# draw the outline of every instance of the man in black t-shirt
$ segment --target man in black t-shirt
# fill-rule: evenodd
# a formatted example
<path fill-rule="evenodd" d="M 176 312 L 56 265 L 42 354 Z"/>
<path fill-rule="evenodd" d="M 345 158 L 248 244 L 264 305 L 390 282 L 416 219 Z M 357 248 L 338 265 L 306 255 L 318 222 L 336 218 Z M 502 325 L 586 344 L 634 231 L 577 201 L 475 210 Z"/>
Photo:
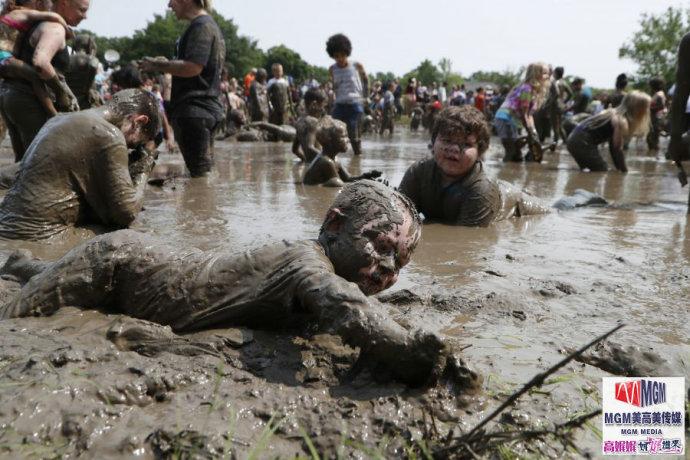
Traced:
<path fill-rule="evenodd" d="M 224 116 L 224 110 L 219 100 L 220 92 L 221 73 L 225 56 L 225 44 L 220 29 L 208 12 L 210 0 L 170 0 L 170 6 L 178 19 L 191 21 L 189 26 L 178 41 L 175 60 L 145 58 L 140 65 L 144 71 L 154 71 L 167 72 L 173 75 L 170 109 L 170 117 L 176 138 L 188 169 L 192 177 L 204 176 L 209 173 L 213 165 L 213 146 L 214 132 Z"/>

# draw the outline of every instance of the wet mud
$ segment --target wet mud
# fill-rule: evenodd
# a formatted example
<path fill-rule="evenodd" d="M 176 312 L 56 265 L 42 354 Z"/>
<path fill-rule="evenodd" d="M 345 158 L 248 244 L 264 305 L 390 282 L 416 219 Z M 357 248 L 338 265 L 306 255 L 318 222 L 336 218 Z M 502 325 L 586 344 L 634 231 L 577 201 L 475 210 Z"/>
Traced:
<path fill-rule="evenodd" d="M 600 405 L 601 377 L 616 375 L 665 375 L 690 377 L 690 325 L 687 299 L 690 294 L 690 240 L 685 193 L 676 182 L 673 166 L 632 146 L 627 159 L 629 174 L 581 173 L 565 149 L 546 154 L 542 164 L 502 164 L 500 144 L 494 139 L 484 162 L 489 176 L 505 180 L 551 202 L 582 188 L 605 197 L 610 206 L 504 220 L 482 229 L 426 224 L 416 251 L 395 287 L 378 295 L 400 326 L 437 331 L 460 352 L 467 380 L 456 386 L 444 380 L 431 389 L 410 389 L 398 383 L 382 382 L 368 367 L 357 367 L 358 352 L 335 336 L 317 333 L 309 321 L 298 320 L 279 329 L 230 328 L 180 335 L 163 326 L 122 316 L 65 307 L 52 317 L 0 320 L 0 457 L 98 456 L 102 458 L 217 457 L 231 452 L 243 458 L 255 452 L 260 458 L 309 455 L 308 439 L 319 452 L 366 458 L 379 451 L 386 457 L 402 456 L 412 440 L 470 428 L 525 382 L 569 352 L 622 321 L 628 325 L 608 341 L 565 368 L 538 391 L 526 395 L 496 423 L 499 430 L 561 422 Z M 147 188 L 143 210 L 131 226 L 179 247 L 252 249 L 268 242 L 314 238 L 338 190 L 299 185 L 304 166 L 291 153 L 289 144 L 217 142 L 216 171 L 210 178 L 187 179 L 180 156 L 161 154 L 154 178 L 162 179 L 160 186 Z M 396 132 L 393 138 L 375 136 L 364 140 L 364 157 L 343 154 L 341 161 L 355 174 L 374 168 L 396 185 L 409 165 L 428 154 L 426 135 Z M 42 242 L 0 241 L 0 263 L 15 249 L 25 248 L 44 259 L 56 259 L 95 233 L 76 230 Z M 577 457 L 554 444 L 538 443 L 512 448 L 526 455 Z M 575 439 L 582 452 L 599 453 L 600 441 L 593 429 L 579 430 Z M 0 302 L 10 298 L 19 288 L 14 279 L 0 279 Z M 0 160 L 11 164 L 12 154 L 4 142 Z"/>

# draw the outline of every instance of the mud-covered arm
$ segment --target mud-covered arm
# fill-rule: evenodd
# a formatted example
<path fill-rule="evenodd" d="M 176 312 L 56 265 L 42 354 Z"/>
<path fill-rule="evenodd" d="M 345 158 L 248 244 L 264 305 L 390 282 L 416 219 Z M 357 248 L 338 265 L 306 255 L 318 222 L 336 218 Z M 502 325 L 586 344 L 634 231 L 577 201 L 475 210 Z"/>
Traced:
<path fill-rule="evenodd" d="M 495 219 L 499 210 L 494 196 L 477 193 L 471 193 L 463 202 L 460 208 L 454 223 L 455 225 L 473 227 L 485 227 L 492 223 Z"/>
<path fill-rule="evenodd" d="M 94 174 L 98 174 L 98 179 L 103 197 L 103 209 L 94 209 L 106 224 L 118 227 L 126 227 L 134 220 L 142 208 L 144 191 L 149 175 L 155 163 L 155 155 L 142 148 L 133 153 L 132 161 L 130 162 L 128 150 L 124 144 L 114 144 L 101 153 L 100 161 Z"/>
<path fill-rule="evenodd" d="M 363 91 L 362 97 L 366 100 L 369 96 L 369 81 L 368 76 L 362 64 L 357 62 L 355 65 L 357 71 L 358 71 L 362 85 Z"/>
<path fill-rule="evenodd" d="M 682 38 L 679 46 L 678 55 L 678 60 L 676 72 L 676 86 L 672 101 L 671 112 L 671 136 L 669 146 L 669 152 L 674 161 L 679 161 L 685 155 L 686 147 L 682 141 L 682 137 L 687 128 L 686 123 L 686 110 L 688 98 L 690 95 L 690 32 Z"/>
<path fill-rule="evenodd" d="M 427 332 L 406 330 L 392 319 L 383 305 L 375 299 L 366 297 L 357 286 L 330 272 L 317 272 L 305 277 L 298 286 L 297 292 L 302 306 L 316 317 L 320 330 L 339 335 L 348 344 L 361 349 L 360 358 L 387 369 L 397 378 L 411 385 L 420 385 L 426 382 L 441 370 L 444 364 L 446 348 L 438 336 Z"/>
<path fill-rule="evenodd" d="M 613 129 L 612 139 L 609 142 L 609 148 L 613 163 L 616 169 L 626 174 L 628 171 L 623 150 L 624 142 L 623 134 L 624 130 L 623 123 L 617 116 L 612 119 Z"/>
<path fill-rule="evenodd" d="M 296 139 L 299 143 L 301 147 L 304 154 L 305 158 L 309 159 L 311 158 L 315 158 L 320 152 L 318 148 L 316 148 L 316 134 L 318 126 L 318 123 L 309 123 L 304 131 L 299 133 L 299 135 Z"/>
<path fill-rule="evenodd" d="M 32 63 L 39 73 L 42 79 L 46 80 L 50 80 L 57 77 L 57 73 L 52 65 L 51 61 L 58 52 L 66 46 L 65 36 L 66 36 L 65 28 L 58 23 L 48 22 L 44 22 L 38 26 L 34 34 L 38 34 L 31 37 L 36 39 L 35 50 L 32 59 Z"/>

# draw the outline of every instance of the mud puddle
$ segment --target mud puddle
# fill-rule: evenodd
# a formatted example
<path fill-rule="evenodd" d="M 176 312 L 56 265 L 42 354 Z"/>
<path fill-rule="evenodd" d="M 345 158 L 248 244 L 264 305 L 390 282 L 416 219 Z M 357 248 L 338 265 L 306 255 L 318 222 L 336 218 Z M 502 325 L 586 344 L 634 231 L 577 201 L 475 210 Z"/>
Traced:
<path fill-rule="evenodd" d="M 603 195 L 617 206 L 505 221 L 486 229 L 451 228 L 435 224 L 425 226 L 421 244 L 397 285 L 383 296 L 400 322 L 436 330 L 458 345 L 467 364 L 483 377 L 479 393 L 458 392 L 443 385 L 422 393 L 393 384 L 379 383 L 364 371 L 354 376 L 351 372 L 356 353 L 329 335 L 313 336 L 309 330 L 264 331 L 233 329 L 180 338 L 150 323 L 69 308 L 52 318 L 14 320 L 0 323 L 0 455 L 44 457 L 71 455 L 148 458 L 186 453 L 203 457 L 234 453 L 242 458 L 254 453 L 261 458 L 309 453 L 308 439 L 320 451 L 367 458 L 377 451 L 401 456 L 411 440 L 455 427 L 469 428 L 519 386 L 560 359 L 567 352 L 623 321 L 628 326 L 581 362 L 571 364 L 540 390 L 525 397 L 501 422 L 504 426 L 536 426 L 561 422 L 599 405 L 600 378 L 615 373 L 661 372 L 690 377 L 690 286 L 690 229 L 685 212 L 686 192 L 679 188 L 672 165 L 634 149 L 628 154 L 629 174 L 580 173 L 566 151 L 546 156 L 544 164 L 504 165 L 496 141 L 485 157 L 489 173 L 553 200 L 580 187 Z M 179 245 L 209 249 L 227 247 L 244 250 L 272 240 L 314 238 L 335 190 L 297 185 L 302 169 L 289 152 L 289 144 L 234 144 L 219 142 L 217 148 L 217 175 L 203 180 L 173 179 L 147 190 L 145 209 L 133 227 Z M 393 139 L 375 136 L 365 140 L 365 157 L 342 156 L 350 171 L 381 169 L 393 185 L 399 183 L 407 166 L 428 153 L 426 136 L 397 133 Z M 0 250 L 5 257 L 11 249 L 24 246 L 43 258 L 54 259 L 94 233 L 84 230 L 43 243 L 1 242 Z M 595 428 L 579 431 L 577 443 L 586 453 L 600 450 Z M 544 444 L 517 447 L 521 451 L 561 457 L 560 446 Z M 182 157 L 162 153 L 159 163 L 173 170 L 182 166 Z M 11 293 L 11 283 L 4 283 L 3 296 Z M 5 148 L 1 160 L 10 160 Z"/>

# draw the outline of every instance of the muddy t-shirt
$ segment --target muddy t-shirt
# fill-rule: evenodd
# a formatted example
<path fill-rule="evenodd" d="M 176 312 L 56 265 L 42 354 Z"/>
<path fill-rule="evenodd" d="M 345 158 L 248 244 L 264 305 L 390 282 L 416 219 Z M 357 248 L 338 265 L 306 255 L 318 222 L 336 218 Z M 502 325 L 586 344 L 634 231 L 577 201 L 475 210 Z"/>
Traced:
<path fill-rule="evenodd" d="M 454 225 L 471 226 L 486 226 L 498 218 L 502 207 L 501 193 L 497 183 L 488 177 L 483 170 L 483 164 L 478 160 L 473 168 L 465 177 L 446 186 L 442 186 L 442 172 L 432 157 L 417 162 L 407 170 L 398 189 L 410 198 L 414 203 L 419 211 L 429 220 L 435 220 Z"/>
<path fill-rule="evenodd" d="M 188 78 L 173 76 L 171 95 L 171 109 L 173 117 L 212 117 L 220 121 L 224 115 L 222 105 L 219 100 L 221 93 L 220 87 L 222 66 L 225 58 L 225 43 L 218 25 L 210 15 L 203 15 L 194 19 L 178 41 L 175 59 L 192 62 L 203 66 L 201 73 L 197 76 Z"/>
<path fill-rule="evenodd" d="M 0 204 L 0 237 L 15 239 L 42 239 L 58 234 L 70 226 L 85 223 L 96 223 L 114 227 L 127 226 L 141 209 L 141 202 L 129 171 L 129 152 L 122 132 L 100 116 L 88 111 L 83 111 L 54 117 L 45 124 L 25 154 L 16 181 Z"/>

